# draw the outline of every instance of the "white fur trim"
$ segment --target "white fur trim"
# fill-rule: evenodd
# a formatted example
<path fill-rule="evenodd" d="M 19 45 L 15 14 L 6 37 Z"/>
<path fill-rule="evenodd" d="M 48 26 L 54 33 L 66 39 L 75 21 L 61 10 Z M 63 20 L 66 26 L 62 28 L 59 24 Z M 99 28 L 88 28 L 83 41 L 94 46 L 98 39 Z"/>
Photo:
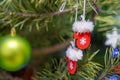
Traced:
<path fill-rule="evenodd" d="M 70 45 L 70 48 L 69 46 L 66 52 L 66 56 L 70 59 L 74 61 L 77 61 L 82 59 L 83 55 L 82 51 L 80 49 L 74 48 L 73 49 Z"/>
<path fill-rule="evenodd" d="M 86 32 L 92 32 L 94 28 L 93 22 L 89 21 L 77 21 L 73 23 L 72 31 L 73 30 L 75 32 L 83 33 Z"/>

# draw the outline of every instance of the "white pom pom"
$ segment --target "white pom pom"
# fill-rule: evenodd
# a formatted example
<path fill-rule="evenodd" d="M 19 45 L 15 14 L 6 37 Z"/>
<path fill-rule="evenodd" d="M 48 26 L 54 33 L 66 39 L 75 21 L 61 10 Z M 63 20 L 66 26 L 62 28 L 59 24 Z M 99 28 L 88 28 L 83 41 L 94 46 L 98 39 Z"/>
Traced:
<path fill-rule="evenodd" d="M 76 48 L 72 48 L 71 46 L 69 47 L 68 48 L 66 52 L 66 56 L 70 59 L 74 61 L 76 61 L 81 60 L 83 56 L 82 51 Z"/>
<path fill-rule="evenodd" d="M 92 32 L 94 28 L 93 22 L 89 21 L 78 21 L 74 22 L 72 30 L 75 32 L 83 33 L 88 32 Z"/>

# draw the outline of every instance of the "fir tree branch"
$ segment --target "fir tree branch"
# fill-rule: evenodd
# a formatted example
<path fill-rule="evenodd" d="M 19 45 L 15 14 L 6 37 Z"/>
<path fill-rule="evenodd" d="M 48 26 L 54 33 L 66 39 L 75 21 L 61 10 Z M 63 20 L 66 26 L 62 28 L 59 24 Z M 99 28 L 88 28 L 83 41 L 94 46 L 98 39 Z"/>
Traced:
<path fill-rule="evenodd" d="M 8 14 L 12 14 L 16 16 L 27 17 L 33 17 L 37 18 L 40 17 L 38 18 L 43 17 L 51 17 L 52 16 L 64 14 L 69 12 L 75 9 L 76 8 L 68 8 L 70 9 L 66 9 L 61 12 L 59 11 L 52 12 L 50 13 L 51 12 L 41 14 L 37 14 L 27 13 L 15 12 L 11 12 L 8 10 L 6 11 L 0 10 L 0 12 L 4 12 Z"/>
<path fill-rule="evenodd" d="M 74 8 L 69 8 L 71 9 L 66 9 L 61 12 L 59 11 L 48 13 L 43 14 L 45 13 L 42 14 L 36 14 L 24 13 L 15 13 L 16 16 L 29 17 L 40 17 L 38 18 L 43 17 L 48 17 L 62 14 L 72 11 Z"/>
<path fill-rule="evenodd" d="M 103 74 L 103 75 L 98 78 L 98 80 L 102 80 L 104 78 L 110 73 L 113 68 L 112 66 L 111 68 L 104 73 Z"/>
<path fill-rule="evenodd" d="M 60 44 L 56 44 L 56 45 L 50 47 L 38 49 L 40 48 L 37 49 L 35 49 L 33 50 L 34 56 L 35 57 L 39 57 L 40 53 L 46 54 L 50 54 L 55 52 L 58 51 L 59 51 L 66 48 L 70 43 L 71 39 L 68 40 L 64 43 Z"/>
<path fill-rule="evenodd" d="M 114 68 L 115 65 L 119 64 L 119 58 L 115 58 L 111 57 L 112 49 L 111 47 L 108 52 L 108 49 L 106 49 L 105 56 L 104 55 L 105 67 L 104 65 L 105 69 L 104 67 L 102 74 L 98 77 L 98 80 L 102 80 L 103 78 L 107 77 L 108 74 L 111 73 Z"/>

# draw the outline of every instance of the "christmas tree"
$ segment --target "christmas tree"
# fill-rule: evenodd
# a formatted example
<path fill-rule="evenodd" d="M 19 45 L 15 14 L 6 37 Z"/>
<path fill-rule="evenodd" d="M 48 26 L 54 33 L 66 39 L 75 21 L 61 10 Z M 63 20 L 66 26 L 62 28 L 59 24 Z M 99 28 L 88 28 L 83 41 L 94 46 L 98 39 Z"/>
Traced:
<path fill-rule="evenodd" d="M 77 61 L 77 69 L 75 73 L 71 75 L 68 71 L 68 65 L 66 57 L 66 51 L 70 43 L 73 39 L 74 34 L 72 30 L 72 26 L 74 22 L 76 10 L 77 9 L 78 20 L 79 19 L 81 18 L 79 16 L 83 13 L 84 1 L 85 0 L 78 0 L 78 6 L 77 8 L 76 2 L 76 0 L 1 0 L 0 3 L 0 38 L 16 32 L 16 34 L 26 38 L 31 45 L 32 47 L 32 57 L 30 62 L 28 63 L 29 58 L 25 57 L 26 58 L 22 57 L 27 53 L 26 49 L 30 51 L 28 48 L 27 43 L 28 42 L 22 41 L 27 44 L 24 46 L 25 50 L 18 51 L 16 51 L 21 53 L 23 55 L 15 55 L 19 57 L 15 57 L 20 59 L 24 58 L 23 61 L 27 61 L 23 64 L 27 65 L 22 68 L 13 68 L 7 67 L 2 64 L 6 61 L 2 61 L 5 59 L 2 55 L 1 57 L 2 51 L 6 53 L 12 51 L 6 51 L 8 50 L 6 46 L 5 47 L 1 47 L 1 45 L 4 45 L 2 41 L 7 42 L 6 40 L 0 39 L 0 80 L 119 80 L 120 78 L 120 61 L 119 44 L 119 40 L 120 12 L 120 5 L 119 7 L 120 1 L 118 0 L 86 0 L 86 4 L 85 17 L 94 23 L 94 30 L 91 34 L 91 42 L 88 48 L 84 50 L 82 50 L 83 54 L 83 56 L 81 60 Z M 108 38 L 108 39 L 105 43 L 105 34 L 107 33 L 106 37 Z M 113 34 L 118 35 L 116 36 L 109 36 Z M 104 43 L 111 46 L 105 46 Z M 118 28 L 116 29 L 112 28 L 114 27 Z M 117 45 L 114 46 L 115 42 Z M 110 40 L 112 37 L 114 39 Z M 18 39 L 17 41 L 21 39 L 16 38 Z M 9 69 L 10 70 L 6 70 L 4 69 Z M 24 44 L 21 46 L 22 48 Z M 18 63 L 17 61 L 15 65 Z M 118 31 L 116 32 L 113 31 Z M 21 42 L 20 45 L 22 44 Z M 20 65 L 22 64 L 17 64 Z M 10 32 L 11 29 L 11 33 Z"/>

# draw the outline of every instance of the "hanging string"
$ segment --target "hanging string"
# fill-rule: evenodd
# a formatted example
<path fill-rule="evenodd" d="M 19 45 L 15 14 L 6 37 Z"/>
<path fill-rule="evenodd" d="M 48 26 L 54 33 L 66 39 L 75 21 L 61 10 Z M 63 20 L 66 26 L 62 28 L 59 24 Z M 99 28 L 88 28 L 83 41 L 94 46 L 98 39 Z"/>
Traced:
<path fill-rule="evenodd" d="M 13 16 L 14 13 L 12 12 L 10 12 L 10 26 L 13 27 L 14 27 Z"/>
<path fill-rule="evenodd" d="M 61 13 L 63 11 L 66 5 L 66 2 L 68 1 L 65 0 L 64 1 L 60 7 L 59 10 Z"/>
<path fill-rule="evenodd" d="M 70 42 L 72 48 L 75 48 L 75 40 L 74 40 Z"/>
<path fill-rule="evenodd" d="M 75 19 L 75 23 L 77 21 L 78 13 L 78 0 L 76 0 L 76 10 Z"/>
<path fill-rule="evenodd" d="M 86 20 L 85 19 L 85 13 L 86 9 L 85 11 L 86 7 L 86 0 L 84 0 L 83 9 L 83 15 L 81 15 L 82 21 Z"/>

